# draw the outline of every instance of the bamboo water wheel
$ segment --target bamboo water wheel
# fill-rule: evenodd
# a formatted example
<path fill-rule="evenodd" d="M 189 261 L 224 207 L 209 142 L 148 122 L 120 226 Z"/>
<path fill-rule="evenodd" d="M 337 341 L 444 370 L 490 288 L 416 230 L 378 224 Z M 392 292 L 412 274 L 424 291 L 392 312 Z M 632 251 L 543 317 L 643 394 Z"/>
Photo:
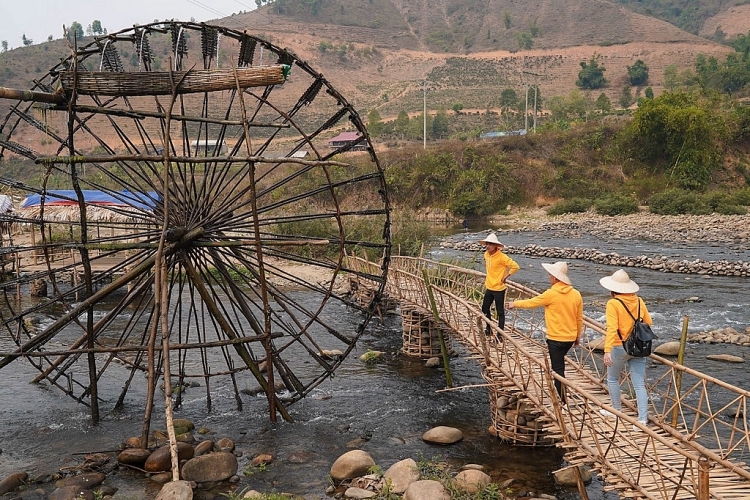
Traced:
<path fill-rule="evenodd" d="M 172 389 L 198 382 L 210 409 L 214 390 L 230 391 L 242 409 L 242 388 L 258 384 L 267 397 L 270 416 L 289 418 L 286 406 L 303 397 L 333 373 L 351 350 L 373 315 L 377 295 L 370 304 L 360 305 L 339 286 L 345 276 L 362 272 L 346 268 L 346 254 L 367 252 L 383 262 L 379 274 L 365 276 L 384 287 L 390 253 L 389 207 L 383 173 L 361 119 L 344 97 L 320 74 L 290 52 L 247 32 L 189 22 L 166 22 L 139 26 L 98 38 L 84 46 L 76 48 L 28 91 L 0 90 L 12 109 L 0 124 L 0 151 L 4 158 L 32 159 L 39 185 L 0 178 L 6 186 L 38 196 L 39 204 L 16 211 L 12 220 L 34 230 L 34 242 L 17 240 L 4 249 L 0 371 L 26 359 L 39 371 L 36 382 L 46 381 L 91 408 L 92 420 L 99 420 L 99 407 L 125 405 L 135 385 L 147 384 L 146 419 L 161 385 L 180 405 L 181 391 Z M 332 318 L 344 312 L 358 316 L 353 331 L 341 331 Z M 49 282 L 46 299 L 29 300 L 27 293 L 32 282 Z M 333 148 L 328 139 L 342 131 L 356 132 L 356 140 Z"/>

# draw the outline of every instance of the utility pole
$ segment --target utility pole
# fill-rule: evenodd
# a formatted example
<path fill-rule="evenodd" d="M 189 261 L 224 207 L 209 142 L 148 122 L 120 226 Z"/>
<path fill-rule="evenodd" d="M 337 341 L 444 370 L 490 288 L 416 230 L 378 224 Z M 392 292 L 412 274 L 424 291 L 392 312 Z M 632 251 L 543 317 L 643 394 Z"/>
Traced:
<path fill-rule="evenodd" d="M 423 149 L 426 149 L 426 140 L 427 122 L 426 113 L 427 115 L 426 98 L 426 90 L 427 92 L 426 83 L 426 78 L 423 82 L 423 90 L 424 88 L 423 97 Z"/>
<path fill-rule="evenodd" d="M 538 87 L 535 83 L 534 88 L 534 98 L 533 119 L 533 129 L 534 133 L 536 133 L 537 111 L 537 91 Z"/>
<path fill-rule="evenodd" d="M 525 86 L 526 87 L 525 94 L 525 116 L 524 129 L 524 133 L 527 133 L 528 129 L 528 97 L 529 87 L 527 83 Z"/>

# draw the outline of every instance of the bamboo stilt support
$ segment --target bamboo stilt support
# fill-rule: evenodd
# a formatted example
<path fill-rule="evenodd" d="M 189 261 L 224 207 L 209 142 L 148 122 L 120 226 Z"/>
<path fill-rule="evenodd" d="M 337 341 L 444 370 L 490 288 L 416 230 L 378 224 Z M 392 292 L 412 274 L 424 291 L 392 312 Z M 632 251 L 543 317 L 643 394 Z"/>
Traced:
<path fill-rule="evenodd" d="M 681 332 L 680 344 L 677 361 L 681 366 L 684 361 L 684 357 L 687 340 L 689 317 L 685 316 L 683 320 L 683 324 Z M 679 401 L 681 393 L 682 371 L 678 371 L 675 375 L 675 401 Z M 678 406 L 675 406 L 672 412 L 671 419 L 671 426 L 676 428 L 677 424 L 679 410 Z"/>
<path fill-rule="evenodd" d="M 448 388 L 453 387 L 453 383 L 452 378 L 449 361 L 449 357 L 444 337 L 441 329 L 438 328 L 438 334 L 446 377 L 446 383 Z M 436 322 L 440 320 L 431 285 L 428 279 L 427 269 L 422 269 L 424 281 L 426 286 L 431 308 Z"/>

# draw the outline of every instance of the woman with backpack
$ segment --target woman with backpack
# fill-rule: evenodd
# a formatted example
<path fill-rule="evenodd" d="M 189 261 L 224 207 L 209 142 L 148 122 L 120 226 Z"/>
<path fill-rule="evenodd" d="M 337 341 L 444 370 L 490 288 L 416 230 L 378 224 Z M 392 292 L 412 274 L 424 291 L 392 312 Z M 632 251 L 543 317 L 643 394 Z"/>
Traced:
<path fill-rule="evenodd" d="M 632 357 L 626 353 L 623 344 L 633 329 L 636 317 L 649 326 L 653 323 L 644 301 L 635 294 L 640 288 L 628 275 L 624 270 L 620 269 L 612 275 L 600 279 L 600 284 L 612 294 L 606 305 L 606 337 L 604 351 L 604 363 L 607 367 L 607 382 L 613 408 L 621 410 L 620 374 L 627 363 L 630 377 L 636 396 L 639 422 L 644 425 L 648 425 L 648 396 L 645 385 L 647 357 Z M 601 410 L 602 414 L 608 417 L 615 417 L 612 413 L 606 410 Z M 636 425 L 633 430 L 640 430 Z"/>

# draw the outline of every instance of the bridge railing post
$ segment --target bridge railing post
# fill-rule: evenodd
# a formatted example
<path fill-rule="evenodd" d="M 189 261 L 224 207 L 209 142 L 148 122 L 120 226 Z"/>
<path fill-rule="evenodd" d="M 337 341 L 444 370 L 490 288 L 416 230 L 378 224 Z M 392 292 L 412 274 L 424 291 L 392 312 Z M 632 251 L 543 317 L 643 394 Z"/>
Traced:
<path fill-rule="evenodd" d="M 709 500 L 710 494 L 710 476 L 709 472 L 710 468 L 710 463 L 708 457 L 701 455 L 698 461 L 699 476 L 698 477 L 698 485 L 697 500 Z"/>

